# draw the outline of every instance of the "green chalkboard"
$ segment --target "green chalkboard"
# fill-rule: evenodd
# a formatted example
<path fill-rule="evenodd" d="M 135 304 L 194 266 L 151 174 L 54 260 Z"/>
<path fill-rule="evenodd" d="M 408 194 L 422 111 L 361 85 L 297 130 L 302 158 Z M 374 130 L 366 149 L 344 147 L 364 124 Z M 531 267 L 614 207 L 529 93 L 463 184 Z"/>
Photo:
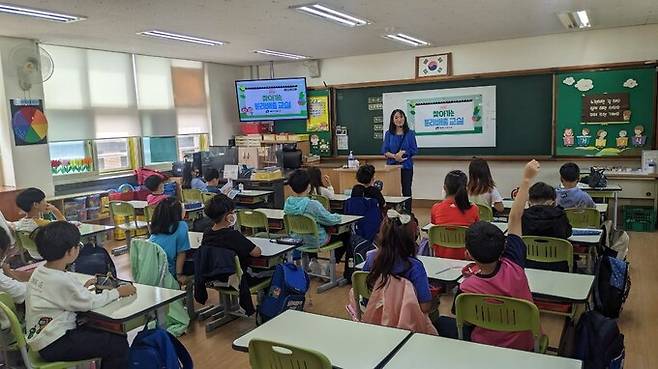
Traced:
<path fill-rule="evenodd" d="M 656 88 L 656 74 L 655 65 L 641 68 L 595 71 L 568 72 L 557 74 L 555 80 L 556 102 L 555 156 L 591 156 L 595 157 L 616 156 L 640 156 L 642 151 L 652 148 L 654 140 Z"/>
<path fill-rule="evenodd" d="M 421 148 L 418 155 L 469 156 L 473 155 L 490 156 L 527 156 L 552 155 L 552 85 L 553 75 L 549 73 L 533 75 L 462 80 L 439 81 L 413 84 L 341 89 L 336 90 L 336 125 L 348 127 L 349 149 L 358 155 L 380 155 L 382 139 L 374 133 L 381 127 L 375 125 L 382 124 L 384 131 L 388 129 L 390 117 L 382 117 L 383 111 L 375 109 L 377 100 L 383 93 L 482 86 L 496 86 L 496 147 L 450 148 Z M 341 150 L 339 155 L 346 155 L 349 151 Z"/>

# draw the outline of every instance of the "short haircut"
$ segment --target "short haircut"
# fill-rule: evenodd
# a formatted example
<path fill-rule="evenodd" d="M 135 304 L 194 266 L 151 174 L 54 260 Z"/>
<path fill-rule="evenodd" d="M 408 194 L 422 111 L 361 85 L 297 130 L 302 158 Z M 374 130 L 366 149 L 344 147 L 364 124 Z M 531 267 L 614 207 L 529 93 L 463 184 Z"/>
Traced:
<path fill-rule="evenodd" d="M 1 227 L 0 228 L 0 253 L 4 254 L 4 253 L 11 245 L 11 240 L 9 235 L 5 229 Z"/>
<path fill-rule="evenodd" d="M 580 168 L 576 163 L 570 162 L 562 165 L 559 172 L 562 179 L 569 182 L 575 182 L 579 180 L 580 176 Z"/>
<path fill-rule="evenodd" d="M 23 211 L 27 213 L 32 210 L 34 203 L 38 203 L 45 199 L 45 193 L 41 190 L 37 188 L 31 187 L 21 192 L 16 198 L 16 205 Z"/>
<path fill-rule="evenodd" d="M 498 227 L 488 222 L 482 221 L 478 221 L 470 226 L 466 232 L 465 239 L 466 248 L 473 259 L 478 262 L 485 264 L 492 263 L 500 259 L 505 247 L 506 237 Z"/>
<path fill-rule="evenodd" d="M 289 176 L 288 183 L 293 191 L 298 194 L 302 193 L 308 189 L 310 182 L 310 177 L 305 169 L 297 169 Z"/>
<path fill-rule="evenodd" d="M 370 183 L 374 177 L 375 173 L 375 168 L 373 165 L 369 164 L 365 164 L 365 165 L 360 166 L 358 170 L 357 171 L 356 178 L 358 182 L 365 185 Z"/>
<path fill-rule="evenodd" d="M 556 200 L 556 195 L 555 188 L 543 182 L 538 182 L 530 187 L 529 192 L 529 200 L 532 202 L 538 202 L 550 200 Z"/>
<path fill-rule="evenodd" d="M 226 214 L 236 209 L 234 202 L 230 198 L 223 194 L 217 194 L 210 200 L 206 203 L 204 210 L 205 214 L 216 223 L 220 222 L 224 218 Z"/>
<path fill-rule="evenodd" d="M 209 168 L 205 170 L 204 171 L 204 175 L 203 175 L 206 182 L 208 182 L 215 179 L 219 179 L 220 178 L 220 174 L 218 170 L 215 168 Z"/>
<path fill-rule="evenodd" d="M 79 246 L 81 236 L 77 226 L 66 221 L 54 221 L 43 227 L 38 228 L 35 232 L 34 240 L 36 244 L 39 254 L 47 261 L 55 261 L 63 258 L 68 251 L 73 248 Z"/>
<path fill-rule="evenodd" d="M 144 186 L 150 190 L 151 191 L 156 191 L 161 184 L 163 183 L 163 179 L 159 176 L 155 175 L 150 175 L 152 176 L 147 177 L 145 181 L 144 182 Z"/>

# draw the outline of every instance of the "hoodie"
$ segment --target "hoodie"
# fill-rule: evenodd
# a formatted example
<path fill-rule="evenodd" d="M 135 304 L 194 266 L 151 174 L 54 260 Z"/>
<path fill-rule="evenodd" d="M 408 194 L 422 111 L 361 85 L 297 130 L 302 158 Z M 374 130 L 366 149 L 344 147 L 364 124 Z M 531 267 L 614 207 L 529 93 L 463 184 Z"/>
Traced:
<path fill-rule="evenodd" d="M 570 224 L 563 208 L 549 205 L 535 205 L 525 210 L 522 217 L 522 225 L 523 235 L 541 236 L 568 239 L 572 233 L 572 228 Z"/>
<path fill-rule="evenodd" d="M 317 227 L 317 238 L 313 235 L 301 235 L 291 234 L 291 236 L 304 239 L 304 246 L 313 247 L 319 247 L 325 244 L 329 241 L 329 236 L 323 226 L 329 226 L 339 224 L 341 220 L 341 215 L 330 213 L 321 203 L 308 197 L 303 197 L 291 196 L 286 199 L 284 206 L 284 213 L 291 215 L 306 215 L 310 216 L 316 221 Z"/>

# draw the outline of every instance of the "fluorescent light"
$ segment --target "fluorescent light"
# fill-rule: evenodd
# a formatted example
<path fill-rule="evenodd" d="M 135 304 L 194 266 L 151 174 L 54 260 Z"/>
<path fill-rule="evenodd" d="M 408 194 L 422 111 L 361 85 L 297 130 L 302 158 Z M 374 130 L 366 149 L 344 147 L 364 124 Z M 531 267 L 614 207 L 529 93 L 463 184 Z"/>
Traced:
<path fill-rule="evenodd" d="M 29 16 L 54 21 L 65 23 L 69 23 L 78 21 L 87 19 L 81 16 L 77 16 L 54 12 L 34 9 L 22 7 L 10 4 L 0 4 L 0 13 L 7 13 L 17 15 Z"/>
<path fill-rule="evenodd" d="M 586 28 L 591 26 L 590 24 L 589 17 L 586 10 L 581 10 L 576 12 L 578 17 L 580 21 L 580 28 Z"/>
<path fill-rule="evenodd" d="M 273 56 L 292 59 L 299 60 L 303 59 L 307 59 L 309 57 L 300 55 L 277 51 L 266 49 L 262 49 L 260 50 L 254 50 L 254 52 L 259 54 Z"/>
<path fill-rule="evenodd" d="M 330 20 L 345 26 L 354 27 L 366 25 L 372 23 L 367 20 L 339 11 L 330 8 L 320 3 L 294 6 L 290 8 L 329 20 Z"/>
<path fill-rule="evenodd" d="M 559 19 L 564 26 L 568 29 L 579 29 L 590 28 L 591 24 L 587 10 L 577 10 L 579 11 L 563 12 L 557 14 Z"/>
<path fill-rule="evenodd" d="M 407 44 L 416 47 L 422 46 L 426 46 L 430 45 L 430 43 L 419 39 L 414 37 L 409 36 L 405 34 L 399 33 L 395 34 L 389 34 L 383 37 L 393 40 Z"/>
<path fill-rule="evenodd" d="M 212 40 L 208 39 L 174 33 L 156 30 L 150 30 L 137 33 L 139 35 L 161 38 L 192 43 L 209 46 L 220 46 L 225 44 L 228 42 L 222 41 Z"/>

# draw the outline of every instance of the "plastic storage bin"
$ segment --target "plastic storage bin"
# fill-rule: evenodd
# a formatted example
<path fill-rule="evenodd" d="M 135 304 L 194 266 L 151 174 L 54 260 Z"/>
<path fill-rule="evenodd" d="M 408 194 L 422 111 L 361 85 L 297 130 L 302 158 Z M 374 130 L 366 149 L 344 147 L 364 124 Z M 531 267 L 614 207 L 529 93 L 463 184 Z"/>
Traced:
<path fill-rule="evenodd" d="M 648 232 L 653 232 L 656 228 L 656 212 L 651 206 L 623 206 L 622 211 L 624 224 L 624 228 L 629 231 Z"/>

